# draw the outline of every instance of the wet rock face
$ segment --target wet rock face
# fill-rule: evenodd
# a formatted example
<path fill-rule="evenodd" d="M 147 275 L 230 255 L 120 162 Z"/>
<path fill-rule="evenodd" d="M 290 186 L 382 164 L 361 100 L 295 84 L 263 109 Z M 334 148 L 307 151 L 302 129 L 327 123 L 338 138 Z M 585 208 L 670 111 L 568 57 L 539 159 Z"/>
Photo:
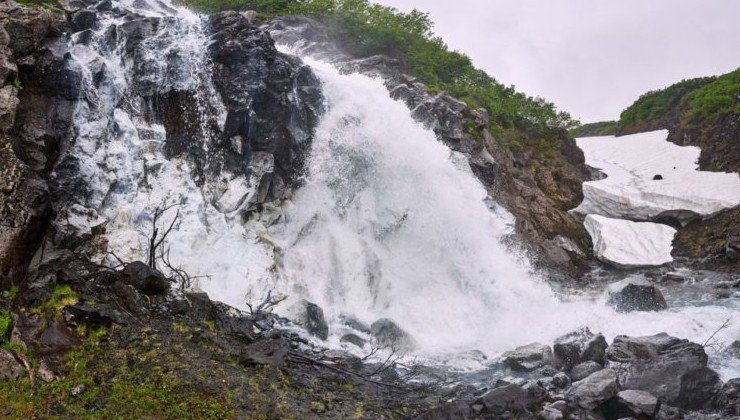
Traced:
<path fill-rule="evenodd" d="M 208 19 L 213 41 L 209 50 L 214 63 L 214 84 L 222 97 L 226 108 L 226 122 L 223 135 L 224 170 L 237 174 L 247 172 L 250 164 L 258 157 L 271 163 L 264 171 L 261 190 L 266 202 L 278 197 L 282 186 L 295 186 L 296 176 L 303 170 L 306 153 L 310 146 L 314 128 L 323 109 L 323 98 L 319 81 L 310 69 L 297 59 L 278 52 L 269 34 L 252 25 L 244 15 L 236 12 L 225 12 L 213 15 Z"/>
<path fill-rule="evenodd" d="M 561 366 L 567 371 L 571 370 L 577 365 L 588 362 L 594 362 L 602 366 L 606 363 L 605 351 L 608 346 L 607 342 L 602 334 L 594 334 L 587 328 L 569 333 L 556 339 L 553 348 L 556 363 Z"/>
<path fill-rule="evenodd" d="M 0 282 L 11 281 L 18 284 L 25 274 L 27 266 L 44 233 L 49 217 L 49 191 L 45 178 L 44 170 L 48 168 L 47 163 L 53 156 L 56 145 L 55 134 L 69 126 L 66 118 L 53 111 L 56 95 L 50 91 L 40 95 L 35 92 L 34 76 L 42 69 L 47 69 L 54 63 L 61 68 L 64 58 L 51 55 L 44 45 L 59 35 L 64 22 L 63 15 L 43 9 L 24 8 L 12 2 L 0 4 L 0 278 Z M 51 126 L 49 122 L 56 122 L 57 126 Z"/>
<path fill-rule="evenodd" d="M 628 282 L 621 285 L 616 289 L 609 292 L 609 304 L 615 308 L 618 312 L 646 311 L 660 311 L 668 308 L 665 299 L 659 289 L 655 286 L 646 282 Z"/>
<path fill-rule="evenodd" d="M 661 333 L 653 336 L 637 337 L 617 336 L 606 352 L 608 360 L 618 366 L 619 382 L 623 389 L 644 390 L 672 405 L 688 408 L 695 408 L 705 405 L 718 389 L 719 379 L 715 373 L 707 370 L 707 356 L 702 346 Z"/>

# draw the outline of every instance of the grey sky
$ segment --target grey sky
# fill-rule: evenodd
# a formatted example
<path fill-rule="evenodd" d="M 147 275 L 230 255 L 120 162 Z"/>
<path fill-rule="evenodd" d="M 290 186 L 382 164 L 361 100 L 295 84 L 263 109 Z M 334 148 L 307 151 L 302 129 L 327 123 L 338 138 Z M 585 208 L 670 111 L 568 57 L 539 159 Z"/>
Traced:
<path fill-rule="evenodd" d="M 740 1 L 731 0 L 403 0 L 375 0 L 406 12 L 416 8 L 429 13 L 435 24 L 435 33 L 443 38 L 450 48 L 465 53 L 473 59 L 474 63 L 500 81 L 528 94 L 543 97 L 585 122 L 618 118 L 619 113 L 642 93 L 667 86 L 682 79 L 725 73 L 740 67 Z"/>

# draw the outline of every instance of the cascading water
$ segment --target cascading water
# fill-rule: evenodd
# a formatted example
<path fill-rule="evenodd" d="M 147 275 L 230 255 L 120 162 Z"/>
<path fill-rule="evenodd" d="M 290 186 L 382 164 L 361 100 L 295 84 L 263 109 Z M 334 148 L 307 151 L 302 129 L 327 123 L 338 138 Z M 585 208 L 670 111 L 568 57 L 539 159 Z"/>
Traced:
<path fill-rule="evenodd" d="M 269 278 L 273 260 L 271 247 L 260 245 L 257 235 L 218 210 L 209 203 L 211 192 L 207 183 L 196 184 L 192 162 L 182 158 L 166 159 L 166 132 L 162 122 L 149 119 L 153 101 L 168 92 L 187 91 L 193 93 L 191 103 L 201 120 L 196 125 L 199 138 L 194 141 L 206 155 L 214 143 L 216 134 L 209 123 L 214 120 L 223 128 L 223 107 L 211 81 L 205 25 L 201 18 L 185 9 L 170 7 L 161 2 L 122 1 L 115 4 L 121 11 L 105 13 L 90 41 L 73 36 L 70 55 L 87 70 L 85 83 L 93 100 L 81 101 L 76 112 L 77 137 L 69 153 L 79 160 L 79 175 L 87 180 L 90 191 L 85 204 L 110 220 L 107 230 L 111 249 L 117 258 L 128 261 L 146 258 L 147 241 L 152 229 L 153 214 L 156 210 L 176 206 L 163 214 L 162 219 L 169 224 L 179 210 L 179 221 L 169 237 L 169 259 L 195 276 L 212 275 L 204 285 L 215 299 L 243 307 L 246 289 L 240 289 L 239 284 L 258 284 Z M 123 31 L 122 25 L 132 25 L 131 16 L 154 19 L 150 25 Z M 130 41 L 141 41 L 134 52 L 130 46 Z"/>
<path fill-rule="evenodd" d="M 179 224 L 168 238 L 170 260 L 194 275 L 209 275 L 199 285 L 213 298 L 244 309 L 248 293 L 258 300 L 268 289 L 287 295 L 293 303 L 305 298 L 323 307 L 330 323 L 330 345 L 338 345 L 342 330 L 340 315 L 347 314 L 367 323 L 388 317 L 413 336 L 416 354 L 439 360 L 449 359 L 449 355 L 474 349 L 493 354 L 535 341 L 548 343 L 558 336 L 585 325 L 610 337 L 618 334 L 641 335 L 664 332 L 702 342 L 736 310 L 731 299 L 725 306 L 711 303 L 650 313 L 618 314 L 604 304 L 602 297 L 559 297 L 521 259 L 502 246 L 501 237 L 510 233 L 510 219 L 490 208 L 484 189 L 471 173 L 466 159 L 437 142 L 433 134 L 414 121 L 403 104 L 392 100 L 381 81 L 360 75 L 342 75 L 328 64 L 308 60 L 322 82 L 327 106 L 314 138 L 304 186 L 283 206 L 282 221 L 267 230 L 258 220 L 247 221 L 216 209 L 209 181 L 198 176 L 188 159 L 165 156 L 165 127 L 147 117 L 152 105 L 140 92 L 151 92 L 150 98 L 169 91 L 192 91 L 201 120 L 198 143 L 201 154 L 213 153 L 214 124 L 223 130 L 225 116 L 209 76 L 208 39 L 199 16 L 156 2 L 126 1 L 115 4 L 134 14 L 158 18 L 153 31 L 134 32 L 146 39 L 136 55 L 127 50 L 127 40 L 112 34 L 129 22 L 113 13 L 105 15 L 91 41 L 75 35 L 70 42 L 71 58 L 86 70 L 87 101 L 81 101 L 76 112 L 77 138 L 68 153 L 77 156 L 79 171 L 90 187 L 85 204 L 110 220 L 108 231 L 109 247 L 122 259 L 144 258 L 154 208 L 176 204 L 180 214 Z M 716 336 L 730 342 L 740 331 L 734 324 Z M 173 220 L 174 209 L 163 218 Z"/>
<path fill-rule="evenodd" d="M 309 299 L 326 309 L 337 330 L 341 331 L 341 314 L 349 314 L 367 323 L 386 316 L 410 333 L 418 344 L 417 353 L 436 359 L 473 349 L 494 354 L 536 341 L 549 343 L 562 334 L 586 326 L 611 338 L 618 334 L 647 335 L 664 332 L 702 342 L 732 314 L 735 308 L 709 305 L 658 312 L 620 314 L 606 305 L 603 297 L 557 297 L 544 280 L 530 269 L 522 258 L 509 252 L 500 239 L 510 231 L 510 218 L 487 207 L 486 192 L 469 169 L 466 159 L 437 141 L 433 133 L 413 120 L 404 104 L 390 99 L 382 81 L 357 74 L 344 76 L 328 64 L 308 60 L 323 82 L 328 111 L 317 128 L 306 185 L 296 193 L 284 227 L 278 235 L 282 241 L 286 293 Z M 736 325 L 720 333 L 730 341 L 740 330 Z"/>

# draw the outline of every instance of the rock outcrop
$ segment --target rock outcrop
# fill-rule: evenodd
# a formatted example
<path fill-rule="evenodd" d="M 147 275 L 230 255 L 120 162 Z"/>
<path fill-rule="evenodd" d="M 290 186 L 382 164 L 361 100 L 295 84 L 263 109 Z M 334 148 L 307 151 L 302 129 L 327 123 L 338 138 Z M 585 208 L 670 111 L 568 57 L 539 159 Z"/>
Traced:
<path fill-rule="evenodd" d="M 52 160 L 58 145 L 58 132 L 69 128 L 68 112 L 63 112 L 55 102 L 66 100 L 55 96 L 56 86 L 46 93 L 37 88 L 37 82 L 44 71 L 50 71 L 61 66 L 61 59 L 54 56 L 46 45 L 58 36 L 64 24 L 64 14 L 43 9 L 25 8 L 11 1 L 0 4 L 0 288 L 8 286 L 6 282 L 19 283 L 25 275 L 30 261 L 44 234 L 50 216 L 49 189 L 46 180 L 49 168 L 48 161 Z"/>
<path fill-rule="evenodd" d="M 721 385 L 717 375 L 706 372 L 707 364 L 707 355 L 701 345 L 669 336 L 665 333 L 646 337 L 637 337 L 617 336 L 606 352 L 608 359 L 617 366 L 619 382 L 623 389 L 632 389 L 646 391 L 672 405 L 688 408 L 700 408 L 708 403 Z M 695 386 L 700 381 L 702 386 Z"/>

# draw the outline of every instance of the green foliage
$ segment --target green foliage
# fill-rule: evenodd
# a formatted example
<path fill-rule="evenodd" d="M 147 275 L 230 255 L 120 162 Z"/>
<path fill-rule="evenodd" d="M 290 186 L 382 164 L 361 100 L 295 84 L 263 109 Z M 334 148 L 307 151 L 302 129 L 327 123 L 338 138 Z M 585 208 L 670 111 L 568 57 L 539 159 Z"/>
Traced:
<path fill-rule="evenodd" d="M 634 103 L 621 113 L 619 124 L 624 126 L 635 123 L 667 118 L 675 118 L 675 122 L 687 127 L 703 121 L 714 122 L 722 116 L 727 114 L 740 115 L 740 69 L 717 77 L 706 77 L 681 81 L 665 89 L 649 92 L 643 95 Z"/>
<path fill-rule="evenodd" d="M 17 4 L 18 3 L 25 6 L 34 7 L 41 7 L 49 9 L 53 8 L 57 8 L 59 2 L 55 0 L 17 0 Z"/>
<path fill-rule="evenodd" d="M 27 375 L 16 381 L 0 381 L 0 394 L 3 399 L 2 415 L 18 418 L 139 419 L 146 418 L 197 419 L 215 419 L 236 418 L 236 413 L 229 407 L 228 396 L 208 395 L 191 389 L 182 385 L 175 374 L 154 369 L 145 371 L 137 367 L 129 368 L 110 347 L 106 339 L 108 331 L 104 328 L 89 331 L 82 346 L 66 354 L 62 361 L 68 372 L 63 377 L 48 383 L 39 381 L 32 385 Z M 84 390 L 78 395 L 72 395 L 72 390 L 84 384 Z"/>
<path fill-rule="evenodd" d="M 736 115 L 740 115 L 740 68 L 734 71 L 716 78 L 710 78 L 712 81 L 686 95 L 682 102 L 682 106 L 685 110 L 681 122 L 689 124 L 701 120 L 715 120 L 721 115 L 728 113 Z"/>
<path fill-rule="evenodd" d="M 404 71 L 418 78 L 433 92 L 445 91 L 473 106 L 485 108 L 491 117 L 490 129 L 500 136 L 508 130 L 526 130 L 528 139 L 547 137 L 542 135 L 550 130 L 571 128 L 578 123 L 567 113 L 556 110 L 554 105 L 541 98 L 533 98 L 501 84 L 481 70 L 475 68 L 468 57 L 456 51 L 450 51 L 441 38 L 433 36 L 433 24 L 426 13 L 415 10 L 405 14 L 391 7 L 373 4 L 366 0 L 180 0 L 183 4 L 202 11 L 215 11 L 229 9 L 245 10 L 254 9 L 264 17 L 288 14 L 304 15 L 320 20 L 328 25 L 330 35 L 344 50 L 356 56 L 388 55 L 399 60 Z"/>
<path fill-rule="evenodd" d="M 592 123 L 584 124 L 570 130 L 569 132 L 570 136 L 575 137 L 605 136 L 616 134 L 617 122 L 615 121 L 601 121 Z"/>
<path fill-rule="evenodd" d="M 661 118 L 671 113 L 675 113 L 685 97 L 689 94 L 713 82 L 717 78 L 711 77 L 684 80 L 661 90 L 651 91 L 643 95 L 636 101 L 621 113 L 619 123 L 622 125 L 626 125 L 641 121 Z"/>
<path fill-rule="evenodd" d="M 51 297 L 45 302 L 38 304 L 31 308 L 31 311 L 35 313 L 52 313 L 62 309 L 67 306 L 75 304 L 79 300 L 78 296 L 68 284 L 54 284 Z"/>
<path fill-rule="evenodd" d="M 8 309 L 0 309 L 0 344 L 4 344 L 7 340 L 8 335 L 12 324 L 12 319 L 10 313 Z"/>

